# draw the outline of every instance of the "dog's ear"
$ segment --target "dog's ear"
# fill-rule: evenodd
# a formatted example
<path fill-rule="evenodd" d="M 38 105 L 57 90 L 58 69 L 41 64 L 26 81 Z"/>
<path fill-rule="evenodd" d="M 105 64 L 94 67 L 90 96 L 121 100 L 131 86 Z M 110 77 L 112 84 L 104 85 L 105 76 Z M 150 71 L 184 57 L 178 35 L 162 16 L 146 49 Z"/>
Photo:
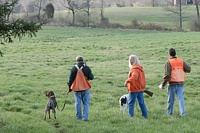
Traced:
<path fill-rule="evenodd" d="M 53 96 L 54 94 L 54 92 L 52 91 L 50 91 L 50 96 Z"/>
<path fill-rule="evenodd" d="M 45 94 L 47 97 L 49 96 L 49 92 L 48 90 Z"/>
<path fill-rule="evenodd" d="M 48 91 L 47 93 L 46 91 L 46 96 L 49 97 L 53 96 L 54 94 L 54 92 L 52 91 Z"/>
<path fill-rule="evenodd" d="M 49 97 L 54 96 L 54 92 L 53 91 L 49 91 L 48 96 Z"/>

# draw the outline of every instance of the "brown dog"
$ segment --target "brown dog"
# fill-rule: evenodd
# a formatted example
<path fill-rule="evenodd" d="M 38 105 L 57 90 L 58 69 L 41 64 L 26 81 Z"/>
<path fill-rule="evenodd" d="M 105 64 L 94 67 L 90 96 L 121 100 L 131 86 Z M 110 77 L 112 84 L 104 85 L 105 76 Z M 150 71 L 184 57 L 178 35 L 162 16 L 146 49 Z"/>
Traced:
<path fill-rule="evenodd" d="M 56 113 L 55 109 L 57 105 L 56 98 L 53 91 L 48 91 L 46 94 L 46 96 L 50 99 L 48 101 L 45 109 L 44 120 L 46 120 L 46 113 L 48 112 L 49 118 L 50 120 L 50 111 L 51 109 L 53 114 L 54 112 L 54 117 L 56 120 Z"/>

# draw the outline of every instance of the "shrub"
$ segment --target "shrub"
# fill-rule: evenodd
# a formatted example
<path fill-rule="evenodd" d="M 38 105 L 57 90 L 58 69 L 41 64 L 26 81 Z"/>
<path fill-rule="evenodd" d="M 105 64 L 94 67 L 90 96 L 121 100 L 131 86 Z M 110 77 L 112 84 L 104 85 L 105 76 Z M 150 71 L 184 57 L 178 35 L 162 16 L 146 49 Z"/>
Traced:
<path fill-rule="evenodd" d="M 191 26 L 190 30 L 193 31 L 200 31 L 200 22 L 196 21 L 192 23 Z"/>
<path fill-rule="evenodd" d="M 140 25 L 136 19 L 132 20 L 132 21 L 131 25 L 133 29 L 139 29 L 141 24 Z"/>
<path fill-rule="evenodd" d="M 110 18 L 102 17 L 99 25 L 98 24 L 98 28 L 110 28 L 110 24 L 109 19 Z"/>
<path fill-rule="evenodd" d="M 124 27 L 124 26 L 118 23 L 112 23 L 114 24 L 110 24 L 110 28 L 119 28 L 123 29 Z"/>
<path fill-rule="evenodd" d="M 117 7 L 125 7 L 125 4 L 123 3 L 121 4 L 116 4 Z"/>
<path fill-rule="evenodd" d="M 44 10 L 45 14 L 48 19 L 53 18 L 54 18 L 54 10 L 55 10 L 53 5 L 54 4 L 51 3 L 47 4 L 45 9 Z"/>
<path fill-rule="evenodd" d="M 166 31 L 167 30 L 172 31 L 172 29 L 170 29 L 154 24 L 151 23 L 147 24 L 140 23 L 135 19 L 131 21 L 133 22 L 129 25 L 125 26 L 126 29 L 132 29 L 147 30 L 159 30 L 157 31 L 165 30 Z"/>
<path fill-rule="evenodd" d="M 156 30 L 160 31 L 161 30 L 165 30 L 165 28 L 161 27 L 161 26 L 150 23 L 149 24 L 143 25 L 140 27 L 140 29 L 145 30 Z"/>

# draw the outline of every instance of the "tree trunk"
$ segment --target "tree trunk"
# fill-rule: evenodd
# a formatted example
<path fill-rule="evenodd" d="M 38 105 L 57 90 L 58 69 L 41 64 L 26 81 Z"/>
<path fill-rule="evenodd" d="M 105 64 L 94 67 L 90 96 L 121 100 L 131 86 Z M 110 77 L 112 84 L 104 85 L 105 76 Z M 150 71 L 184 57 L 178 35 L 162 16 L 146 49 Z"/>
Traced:
<path fill-rule="evenodd" d="M 89 24 L 87 24 L 89 28 L 90 18 L 90 14 L 89 9 L 88 7 L 88 13 L 87 11 L 88 15 L 87 13 L 88 17 L 87 23 Z"/>
<path fill-rule="evenodd" d="M 104 18 L 104 0 L 101 0 L 101 11 L 100 9 L 101 13 L 100 16 L 101 14 L 101 19 Z"/>
<path fill-rule="evenodd" d="M 90 0 L 87 0 L 87 6 L 88 4 L 87 11 L 87 17 L 88 15 L 87 25 L 89 28 L 90 18 Z"/>
<path fill-rule="evenodd" d="M 76 11 L 72 10 L 73 17 L 72 26 L 75 26 L 75 12 Z"/>
<path fill-rule="evenodd" d="M 156 6 L 155 5 L 155 0 L 152 0 L 152 7 Z"/>
<path fill-rule="evenodd" d="M 179 13 L 180 21 L 180 31 L 182 31 L 182 0 L 179 0 L 179 11 L 180 15 Z"/>
<path fill-rule="evenodd" d="M 198 2 L 199 1 L 195 0 L 196 9 L 197 13 L 197 19 L 198 25 L 200 20 L 199 11 Z"/>

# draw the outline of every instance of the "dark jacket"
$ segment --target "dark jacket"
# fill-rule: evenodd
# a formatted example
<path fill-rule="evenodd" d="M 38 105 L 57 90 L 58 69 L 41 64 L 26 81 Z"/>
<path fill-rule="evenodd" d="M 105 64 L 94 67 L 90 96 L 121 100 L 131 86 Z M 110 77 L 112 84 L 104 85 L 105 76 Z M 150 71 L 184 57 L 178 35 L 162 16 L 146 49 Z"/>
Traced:
<path fill-rule="evenodd" d="M 94 78 L 94 76 L 89 66 L 88 66 L 83 62 L 78 62 L 77 64 L 80 69 L 83 65 L 84 66 L 82 70 L 84 74 L 88 80 L 93 80 Z M 71 69 L 68 81 L 68 85 L 69 87 L 70 88 L 76 77 L 77 71 L 77 69 L 74 65 Z"/>

